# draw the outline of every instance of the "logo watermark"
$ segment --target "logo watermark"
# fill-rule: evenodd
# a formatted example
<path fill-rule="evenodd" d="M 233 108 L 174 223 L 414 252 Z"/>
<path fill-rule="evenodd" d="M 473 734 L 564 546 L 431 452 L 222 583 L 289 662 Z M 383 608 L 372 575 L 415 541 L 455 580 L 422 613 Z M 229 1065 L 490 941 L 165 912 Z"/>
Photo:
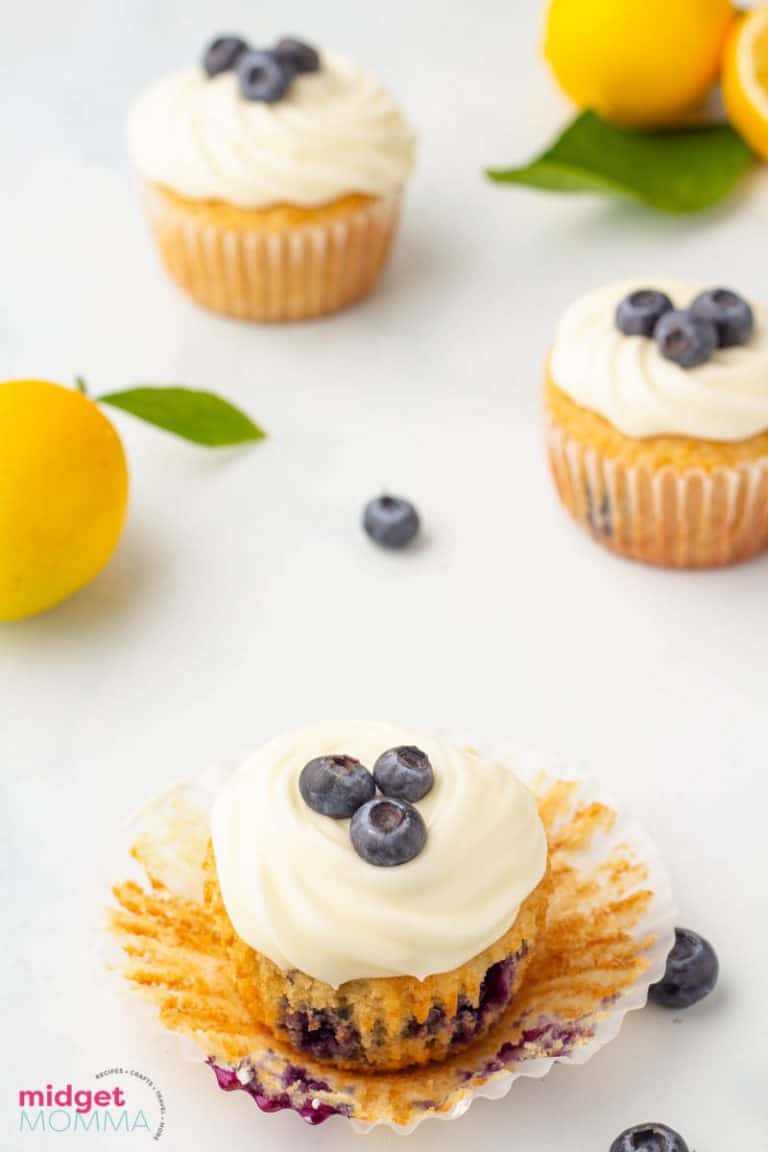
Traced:
<path fill-rule="evenodd" d="M 97 1073 L 94 1080 L 106 1083 L 95 1088 L 80 1087 L 70 1083 L 59 1085 L 48 1083 L 41 1087 L 20 1089 L 18 1093 L 18 1132 L 23 1133 L 57 1133 L 74 1132 L 88 1134 L 100 1134 L 117 1132 L 144 1135 L 155 1141 L 160 1139 L 165 1129 L 166 1109 L 163 1093 L 151 1077 L 135 1069 L 115 1067 Z"/>

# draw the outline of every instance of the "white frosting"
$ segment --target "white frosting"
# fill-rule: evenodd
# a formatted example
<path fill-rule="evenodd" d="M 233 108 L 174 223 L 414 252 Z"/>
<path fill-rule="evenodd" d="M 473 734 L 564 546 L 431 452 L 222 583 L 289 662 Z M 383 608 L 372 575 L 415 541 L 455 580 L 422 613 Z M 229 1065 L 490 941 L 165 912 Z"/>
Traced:
<path fill-rule="evenodd" d="M 177 72 L 151 85 L 136 101 L 129 118 L 129 144 L 133 162 L 144 179 L 166 186 L 189 199 L 222 201 L 245 207 L 263 207 L 279 203 L 308 206 L 327 203 L 347 194 L 388 195 L 403 186 L 413 164 L 414 135 L 388 92 L 372 76 L 337 56 L 324 56 L 319 72 L 297 76 L 283 99 L 273 104 L 245 100 L 240 96 L 236 75 L 231 71 L 209 79 L 200 68 Z"/>
<path fill-rule="evenodd" d="M 638 438 L 668 434 L 717 441 L 735 441 L 749 438 L 768 429 L 768 310 L 753 304 L 756 331 L 747 345 L 718 349 L 707 363 L 692 369 L 684 369 L 662 356 L 653 339 L 623 335 L 615 325 L 616 306 L 627 293 L 645 286 L 665 291 L 677 308 L 687 307 L 697 294 L 710 286 L 652 279 L 647 281 L 614 283 L 584 295 L 566 310 L 559 326 L 550 363 L 553 382 L 580 405 L 600 414 L 625 435 Z"/>
<path fill-rule="evenodd" d="M 518 780 L 507 762 L 481 759 L 475 752 L 455 749 L 440 741 L 384 724 L 337 727 L 315 726 L 291 733 L 265 745 L 240 767 L 215 802 L 212 815 L 213 842 L 223 901 L 238 936 L 285 970 L 296 968 L 335 987 L 355 978 L 408 975 L 421 978 L 460 966 L 500 938 L 514 922 L 522 902 L 540 881 L 546 868 L 546 839 L 532 793 Z M 349 820 L 335 820 L 312 811 L 301 798 L 297 782 L 303 765 L 315 756 L 336 753 L 352 754 L 370 769 L 384 750 L 401 744 L 415 744 L 429 755 L 436 778 L 431 792 L 417 804 L 429 830 L 425 849 L 413 860 L 397 867 L 375 867 L 358 856 L 350 843 Z"/>

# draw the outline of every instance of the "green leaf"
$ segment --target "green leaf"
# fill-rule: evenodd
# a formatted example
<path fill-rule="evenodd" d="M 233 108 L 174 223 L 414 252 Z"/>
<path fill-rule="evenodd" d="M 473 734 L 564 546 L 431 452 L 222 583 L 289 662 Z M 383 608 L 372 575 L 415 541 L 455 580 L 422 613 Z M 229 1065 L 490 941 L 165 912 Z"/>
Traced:
<path fill-rule="evenodd" d="M 225 400 L 210 392 L 178 387 L 138 387 L 95 397 L 98 402 L 125 411 L 147 422 L 192 442 L 207 446 L 231 446 L 262 439 L 266 435 L 247 415 Z"/>
<path fill-rule="evenodd" d="M 590 191 L 632 198 L 659 210 L 679 213 L 700 211 L 712 206 L 728 193 L 751 162 L 751 153 L 739 136 L 727 124 L 705 125 L 650 132 L 629 131 L 609 124 L 588 110 L 578 116 L 551 147 L 530 164 L 518 168 L 489 170 L 487 174 L 493 181 L 519 184 L 556 191 L 571 192 Z"/>

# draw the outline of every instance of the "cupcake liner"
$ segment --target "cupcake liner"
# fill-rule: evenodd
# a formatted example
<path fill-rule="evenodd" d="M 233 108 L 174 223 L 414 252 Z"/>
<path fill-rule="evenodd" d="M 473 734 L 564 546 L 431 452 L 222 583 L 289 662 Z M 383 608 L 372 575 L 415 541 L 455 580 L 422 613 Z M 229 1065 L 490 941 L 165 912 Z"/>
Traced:
<path fill-rule="evenodd" d="M 660 978 L 673 943 L 676 912 L 664 868 L 648 835 L 587 779 L 565 779 L 536 769 L 525 773 L 535 792 L 548 836 L 554 887 L 547 926 L 522 988 L 503 1018 L 486 1037 L 446 1061 L 389 1075 L 343 1071 L 296 1053 L 249 1017 L 239 1002 L 225 958 L 202 910 L 199 879 L 207 843 L 209 804 L 229 769 L 223 768 L 191 786 L 177 785 L 135 820 L 132 854 L 147 874 L 149 884 L 125 883 L 114 888 L 118 906 L 111 914 L 111 927 L 128 958 L 121 966 L 124 977 L 158 1008 L 162 1023 L 181 1036 L 184 1054 L 208 1061 L 222 1090 L 247 1092 L 264 1113 L 291 1108 L 313 1125 L 335 1115 L 345 1117 L 362 1134 L 381 1124 L 407 1134 L 428 1118 L 454 1119 L 464 1114 L 476 1099 L 501 1099 L 519 1076 L 542 1077 L 558 1062 L 582 1064 L 617 1035 L 627 1012 L 644 1006 L 649 985 Z"/>
<path fill-rule="evenodd" d="M 681 471 L 666 467 L 656 469 L 624 463 L 568 437 L 561 428 L 549 422 L 547 438 L 548 456 L 560 499 L 575 520 L 588 530 L 601 545 L 626 557 L 661 566 L 680 568 L 721 567 L 750 557 L 768 548 L 768 457 L 706 471 L 697 467 Z"/>
<path fill-rule="evenodd" d="M 325 223 L 298 224 L 283 231 L 260 229 L 247 230 L 215 224 L 186 210 L 149 183 L 143 190 L 148 219 L 168 273 L 196 302 L 214 311 L 249 320 L 270 322 L 300 320 L 332 313 L 368 296 L 388 259 L 399 220 L 402 193 L 363 202 Z"/>

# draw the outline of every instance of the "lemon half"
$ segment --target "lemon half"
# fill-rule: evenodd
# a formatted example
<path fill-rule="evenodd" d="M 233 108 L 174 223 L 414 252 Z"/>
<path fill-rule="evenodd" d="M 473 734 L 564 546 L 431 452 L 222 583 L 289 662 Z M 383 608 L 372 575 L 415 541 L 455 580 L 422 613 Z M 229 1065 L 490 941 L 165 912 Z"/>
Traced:
<path fill-rule="evenodd" d="M 722 82 L 724 103 L 730 120 L 754 151 L 764 158 L 768 158 L 768 4 L 741 16 L 734 25 L 726 47 Z"/>

